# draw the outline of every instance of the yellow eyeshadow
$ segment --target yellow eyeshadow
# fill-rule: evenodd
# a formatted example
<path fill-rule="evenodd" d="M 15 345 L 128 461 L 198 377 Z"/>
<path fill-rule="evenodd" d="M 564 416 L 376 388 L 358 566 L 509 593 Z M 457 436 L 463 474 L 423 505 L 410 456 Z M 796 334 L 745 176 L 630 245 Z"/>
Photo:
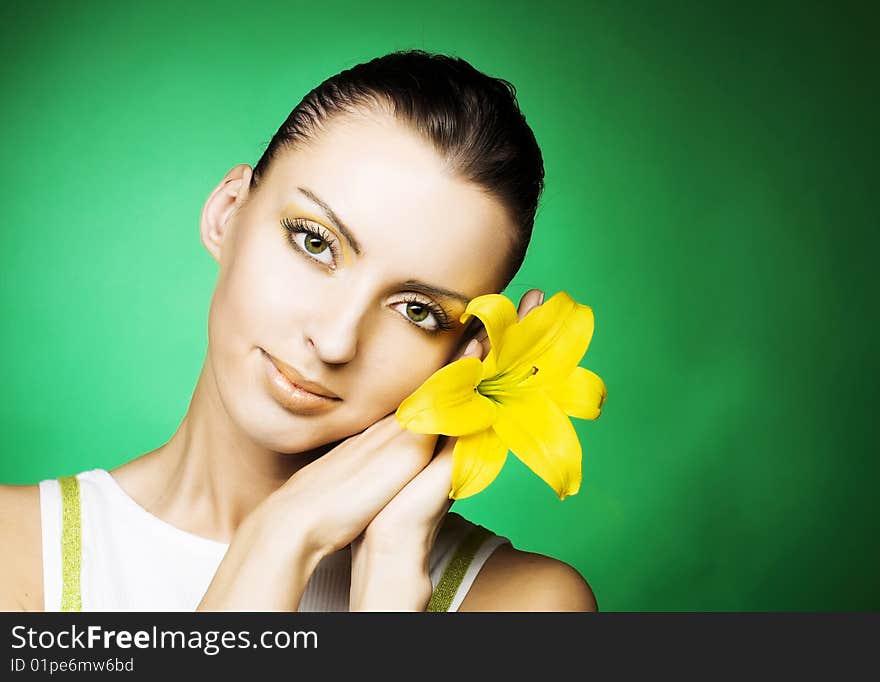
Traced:
<path fill-rule="evenodd" d="M 339 236 L 334 229 L 326 224 L 322 218 L 304 208 L 295 202 L 291 201 L 281 212 L 285 214 L 294 214 L 290 217 L 296 217 L 311 221 L 327 229 L 333 236 L 336 241 L 339 248 L 341 249 L 343 264 L 347 266 L 351 263 L 351 255 L 346 241 Z"/>

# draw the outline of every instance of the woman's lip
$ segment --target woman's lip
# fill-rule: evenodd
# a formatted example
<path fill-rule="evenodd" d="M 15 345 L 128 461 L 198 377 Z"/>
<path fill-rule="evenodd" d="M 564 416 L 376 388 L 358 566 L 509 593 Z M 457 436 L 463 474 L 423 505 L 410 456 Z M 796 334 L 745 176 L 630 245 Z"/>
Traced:
<path fill-rule="evenodd" d="M 276 400 L 291 411 L 309 413 L 325 410 L 341 400 L 341 398 L 322 395 L 311 391 L 290 380 L 281 370 L 277 363 L 286 368 L 287 366 L 276 360 L 261 348 L 265 361 L 266 373 L 269 389 Z"/>
<path fill-rule="evenodd" d="M 276 368 L 295 386 L 311 393 L 322 396 L 326 398 L 334 398 L 338 400 L 339 396 L 325 386 L 313 381 L 307 381 L 305 377 L 285 362 L 268 353 L 265 354 Z"/>

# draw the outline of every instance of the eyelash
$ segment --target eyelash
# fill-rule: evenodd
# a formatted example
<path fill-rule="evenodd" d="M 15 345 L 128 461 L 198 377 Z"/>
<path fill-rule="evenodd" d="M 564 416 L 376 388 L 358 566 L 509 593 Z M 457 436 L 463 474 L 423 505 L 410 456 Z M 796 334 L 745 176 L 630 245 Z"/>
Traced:
<path fill-rule="evenodd" d="M 406 298 L 398 303 L 404 303 L 408 304 L 413 303 L 425 307 L 434 317 L 438 325 L 437 329 L 430 329 L 423 327 L 416 322 L 405 316 L 408 321 L 419 328 L 429 333 L 434 334 L 452 329 L 454 325 L 450 321 L 445 311 L 435 303 L 425 303 L 413 294 L 408 294 Z"/>
<path fill-rule="evenodd" d="M 291 219 L 286 217 L 281 220 L 282 225 L 288 233 L 289 241 L 308 258 L 316 262 L 329 265 L 315 258 L 295 241 L 294 235 L 301 234 L 324 241 L 328 245 L 335 260 L 340 257 L 338 244 L 331 234 L 321 227 L 314 227 L 303 219 L 297 218 Z M 413 303 L 425 307 L 434 317 L 438 325 L 436 329 L 429 329 L 422 326 L 417 322 L 404 315 L 409 322 L 418 328 L 430 334 L 434 334 L 452 329 L 454 327 L 445 311 L 437 303 L 423 301 L 414 294 L 407 294 L 405 298 L 397 304 L 404 303 L 408 304 Z M 331 270 L 336 268 L 330 265 Z"/>
<path fill-rule="evenodd" d="M 281 221 L 284 228 L 288 231 L 290 240 L 302 251 L 313 260 L 318 260 L 293 241 L 294 234 L 304 234 L 308 237 L 313 237 L 321 240 L 327 243 L 335 260 L 340 258 L 339 248 L 337 243 L 330 233 L 320 226 L 314 227 L 302 219 L 298 218 L 292 219 L 285 217 Z M 329 267 L 335 269 L 334 265 Z M 316 261 L 320 263 L 323 261 Z"/>

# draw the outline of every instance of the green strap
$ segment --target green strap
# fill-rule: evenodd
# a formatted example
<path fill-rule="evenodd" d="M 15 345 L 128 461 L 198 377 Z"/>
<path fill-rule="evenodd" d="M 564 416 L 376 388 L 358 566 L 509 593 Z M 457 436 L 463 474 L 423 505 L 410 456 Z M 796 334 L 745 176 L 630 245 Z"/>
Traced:
<path fill-rule="evenodd" d="M 447 565 L 433 592 L 426 609 L 429 612 L 444 612 L 449 610 L 456 593 L 473 558 L 485 539 L 490 535 L 489 531 L 480 525 L 473 527 L 461 542 L 452 558 Z"/>
<path fill-rule="evenodd" d="M 80 582 L 82 550 L 81 535 L 81 513 L 80 492 L 78 479 L 74 476 L 66 476 L 57 479 L 60 485 L 62 506 L 62 524 L 61 545 L 62 567 L 62 588 L 61 611 L 82 611 Z"/>

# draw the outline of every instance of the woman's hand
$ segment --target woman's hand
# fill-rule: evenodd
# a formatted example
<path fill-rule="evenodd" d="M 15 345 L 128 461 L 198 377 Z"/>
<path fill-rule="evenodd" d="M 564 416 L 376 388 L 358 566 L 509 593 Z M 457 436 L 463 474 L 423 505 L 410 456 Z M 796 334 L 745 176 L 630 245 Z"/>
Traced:
<path fill-rule="evenodd" d="M 352 575 L 350 599 L 350 611 L 399 610 L 423 611 L 430 599 L 432 588 L 428 564 L 432 547 L 453 501 L 448 498 L 452 480 L 452 455 L 456 437 L 437 436 L 436 453 L 430 463 L 409 482 L 373 519 L 361 534 L 352 541 Z M 454 360 L 469 356 L 484 358 L 490 347 L 484 328 Z M 519 320 L 543 301 L 543 291 L 532 288 L 521 298 L 518 309 Z"/>
<path fill-rule="evenodd" d="M 453 501 L 448 498 L 452 475 L 452 454 L 456 439 L 445 436 L 435 436 L 437 451 L 429 464 L 406 485 L 373 519 L 362 533 L 351 542 L 352 553 L 350 611 L 392 610 L 397 611 L 424 611 L 432 592 L 428 563 L 430 552 L 440 528 Z M 473 356 L 482 359 L 479 341 L 473 339 L 460 357 Z"/>
<path fill-rule="evenodd" d="M 431 461 L 437 435 L 412 433 L 401 427 L 392 413 L 360 433 L 348 438 L 299 470 L 258 505 L 240 525 L 197 610 L 271 610 L 296 611 L 311 575 L 323 557 L 349 544 L 384 506 Z"/>

